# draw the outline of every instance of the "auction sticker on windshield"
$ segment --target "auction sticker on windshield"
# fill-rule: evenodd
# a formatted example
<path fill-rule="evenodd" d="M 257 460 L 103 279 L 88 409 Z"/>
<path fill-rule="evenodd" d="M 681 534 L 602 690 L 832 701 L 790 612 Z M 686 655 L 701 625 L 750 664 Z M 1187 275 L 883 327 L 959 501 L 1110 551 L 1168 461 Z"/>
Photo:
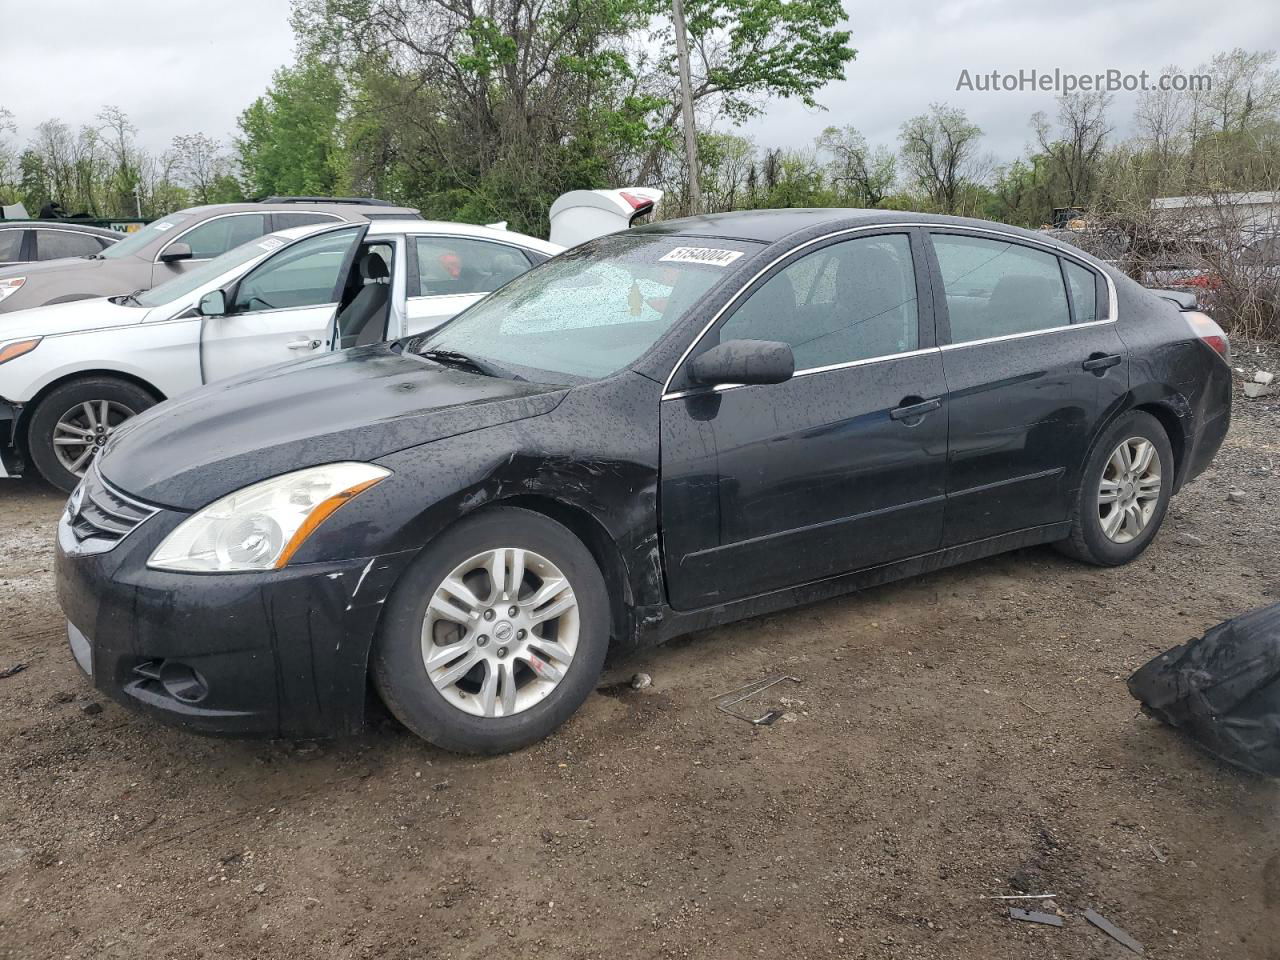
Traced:
<path fill-rule="evenodd" d="M 743 255 L 741 251 L 714 248 L 692 247 L 678 247 L 659 258 L 660 261 L 690 263 L 710 265 L 723 267 L 728 265 Z"/>

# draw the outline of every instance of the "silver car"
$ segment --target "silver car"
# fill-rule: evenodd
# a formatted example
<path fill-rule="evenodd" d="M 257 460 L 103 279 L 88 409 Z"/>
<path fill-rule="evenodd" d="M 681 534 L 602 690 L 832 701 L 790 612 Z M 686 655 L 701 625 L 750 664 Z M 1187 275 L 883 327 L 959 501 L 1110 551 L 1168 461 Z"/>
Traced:
<path fill-rule="evenodd" d="M 142 292 L 258 237 L 292 227 L 323 223 L 354 222 L 391 218 L 417 218 L 417 210 L 378 200 L 307 197 L 272 197 L 260 202 L 201 206 L 172 213 L 102 249 L 79 256 L 0 268 L 0 314 L 28 308 L 97 297 L 120 296 Z"/>

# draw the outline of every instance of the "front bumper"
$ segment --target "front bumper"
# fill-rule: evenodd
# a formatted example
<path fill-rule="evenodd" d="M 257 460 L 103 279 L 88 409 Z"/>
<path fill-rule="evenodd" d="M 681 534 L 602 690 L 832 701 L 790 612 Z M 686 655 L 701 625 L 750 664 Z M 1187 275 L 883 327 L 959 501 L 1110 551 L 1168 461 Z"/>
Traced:
<path fill-rule="evenodd" d="M 360 731 L 364 720 L 367 657 L 384 599 L 411 555 L 304 564 L 259 574 L 183 574 L 149 570 L 145 562 L 158 543 L 186 515 L 161 510 L 107 552 L 82 553 L 65 514 L 59 523 L 55 570 L 59 603 L 68 621 L 71 650 L 99 690 L 124 705 L 201 733 L 301 737 L 331 736 Z"/>

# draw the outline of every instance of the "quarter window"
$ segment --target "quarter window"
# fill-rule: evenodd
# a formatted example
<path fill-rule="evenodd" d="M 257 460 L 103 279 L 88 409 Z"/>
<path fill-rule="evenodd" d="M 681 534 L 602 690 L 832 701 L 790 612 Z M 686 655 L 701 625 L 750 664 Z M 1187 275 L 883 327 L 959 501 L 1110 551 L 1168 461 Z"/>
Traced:
<path fill-rule="evenodd" d="M 349 249 L 355 238 L 355 230 L 341 230 L 300 241 L 287 247 L 257 266 L 241 283 L 236 293 L 234 312 L 244 312 L 323 305 L 336 302 L 339 279 Z"/>
<path fill-rule="evenodd" d="M 919 324 L 914 270 L 908 235 L 894 234 L 852 239 L 826 246 L 787 265 L 758 288 L 721 327 L 719 340 L 746 339 L 782 341 L 791 345 L 798 370 L 907 352 L 919 348 Z"/>
<path fill-rule="evenodd" d="M 416 237 L 414 241 L 416 250 L 418 279 L 417 289 L 409 295 L 434 296 L 491 292 L 530 268 L 530 261 L 516 247 L 478 240 L 446 237 Z"/>
<path fill-rule="evenodd" d="M 193 259 L 209 259 L 220 255 L 233 248 L 262 236 L 267 232 L 265 214 L 244 214 L 216 218 L 193 228 L 175 241 L 190 245 Z"/>
<path fill-rule="evenodd" d="M 1097 285 L 1094 273 L 1086 268 L 1064 258 L 1063 263 L 1071 293 L 1075 323 L 1095 322 L 1098 318 Z"/>
<path fill-rule="evenodd" d="M 61 258 L 86 256 L 100 252 L 104 246 L 95 237 L 66 230 L 36 230 L 38 260 L 48 260 Z"/>
<path fill-rule="evenodd" d="M 0 230 L 0 263 L 9 262 L 17 262 L 21 253 L 22 242 L 25 231 L 21 229 Z"/>
<path fill-rule="evenodd" d="M 294 227 L 323 223 L 333 223 L 341 219 L 333 215 L 310 212 L 277 212 L 273 214 L 276 231 Z"/>
<path fill-rule="evenodd" d="M 947 234 L 934 234 L 932 238 L 941 270 L 949 316 L 952 342 L 957 343 L 1025 333 L 1068 325 L 1070 314 L 1058 258 L 1054 255 L 1005 241 Z"/>

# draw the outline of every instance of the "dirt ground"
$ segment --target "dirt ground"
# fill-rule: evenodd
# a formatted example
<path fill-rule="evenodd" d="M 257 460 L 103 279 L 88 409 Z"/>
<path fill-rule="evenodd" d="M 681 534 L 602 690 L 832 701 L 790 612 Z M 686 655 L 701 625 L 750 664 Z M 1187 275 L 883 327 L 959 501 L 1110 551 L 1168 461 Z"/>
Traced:
<path fill-rule="evenodd" d="M 1280 400 L 1237 401 L 1234 427 L 1215 468 L 1182 493 L 1153 549 L 1128 569 L 1096 570 L 1035 548 L 787 613 L 700 634 L 633 659 L 613 679 L 643 670 L 654 678 L 648 689 L 605 688 L 555 737 L 517 755 L 485 760 L 452 756 L 427 747 L 385 720 L 361 740 L 320 743 L 210 741 L 162 727 L 96 697 L 69 658 L 50 578 L 52 530 L 63 498 L 31 481 L 0 484 L 0 666 L 29 665 L 0 684 L 0 957 L 7 958 L 650 958 L 1118 958 L 1131 955 L 1081 918 L 1091 906 L 1141 941 L 1150 957 L 1280 959 L 1280 787 L 1218 764 L 1136 710 L 1123 679 L 1151 656 L 1238 612 L 1280 600 Z M 760 729 L 716 711 L 712 696 L 778 672 L 802 677 L 764 698 L 788 714 Z M 1055 893 L 1066 924 L 1058 929 L 1009 921 L 1004 903 L 979 897 L 1025 890 Z"/>

